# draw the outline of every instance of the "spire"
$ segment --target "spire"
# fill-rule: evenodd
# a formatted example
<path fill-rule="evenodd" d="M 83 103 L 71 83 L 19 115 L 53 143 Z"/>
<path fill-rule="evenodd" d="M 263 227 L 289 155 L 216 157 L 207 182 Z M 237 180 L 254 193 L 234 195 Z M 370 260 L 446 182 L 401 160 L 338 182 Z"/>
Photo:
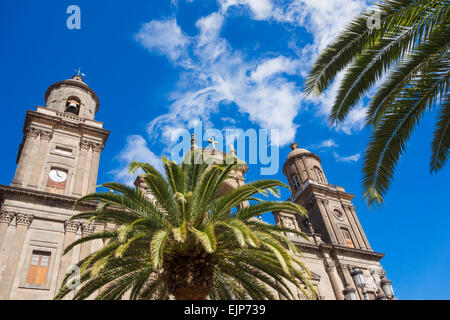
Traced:
<path fill-rule="evenodd" d="M 292 150 L 295 150 L 299 148 L 298 143 L 295 142 L 290 145 L 290 146 Z"/>

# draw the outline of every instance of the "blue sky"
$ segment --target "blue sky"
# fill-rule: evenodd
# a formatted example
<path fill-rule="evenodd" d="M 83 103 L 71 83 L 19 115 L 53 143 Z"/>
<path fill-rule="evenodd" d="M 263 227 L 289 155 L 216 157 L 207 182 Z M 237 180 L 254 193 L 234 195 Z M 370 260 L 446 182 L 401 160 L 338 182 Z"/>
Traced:
<path fill-rule="evenodd" d="M 399 299 L 448 299 L 450 260 L 449 210 L 448 206 L 450 169 L 449 165 L 436 175 L 429 175 L 430 145 L 436 114 L 431 112 L 423 120 L 408 145 L 408 152 L 402 157 L 383 207 L 369 209 L 361 196 L 361 160 L 370 131 L 363 126 L 364 100 L 357 105 L 347 121 L 340 128 L 329 128 L 325 119 L 338 86 L 333 85 L 326 94 L 318 98 L 307 98 L 302 95 L 302 82 L 316 56 L 348 20 L 368 5 L 364 0 L 292 0 L 288 1 L 256 0 L 133 1 L 132 5 L 123 1 L 41 1 L 5 0 L 0 3 L 2 52 L 0 86 L 2 102 L 1 126 L 3 134 L 0 183 L 9 184 L 13 178 L 18 147 L 22 139 L 22 128 L 26 111 L 44 104 L 44 91 L 54 82 L 72 77 L 75 68 L 81 67 L 86 74 L 85 81 L 99 94 L 101 106 L 96 118 L 112 133 L 102 156 L 98 183 L 115 180 L 130 181 L 124 171 L 129 160 L 147 161 L 157 166 L 160 156 L 167 155 L 177 142 L 179 128 L 189 129 L 200 120 L 206 128 L 280 129 L 280 169 L 290 149 L 289 144 L 294 141 L 320 155 L 329 183 L 340 185 L 355 195 L 354 203 L 360 220 L 374 250 L 385 253 L 382 263 Z M 66 8 L 74 3 L 81 8 L 81 30 L 68 30 L 66 26 Z M 261 178 L 259 165 L 251 166 L 246 176 L 248 181 Z M 281 168 L 275 178 L 286 181 Z M 289 198 L 289 191 L 282 191 L 282 198 Z"/>

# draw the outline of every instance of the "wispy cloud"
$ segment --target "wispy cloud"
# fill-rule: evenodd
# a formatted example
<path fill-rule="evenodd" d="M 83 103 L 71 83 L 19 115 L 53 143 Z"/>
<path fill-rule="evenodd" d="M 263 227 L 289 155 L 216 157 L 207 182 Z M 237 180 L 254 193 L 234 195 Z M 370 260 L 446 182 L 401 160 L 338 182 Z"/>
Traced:
<path fill-rule="evenodd" d="M 311 148 L 316 148 L 320 149 L 325 148 L 331 148 L 338 147 L 338 144 L 332 139 L 329 139 L 322 141 L 320 144 L 311 146 Z"/>
<path fill-rule="evenodd" d="M 337 162 L 348 162 L 346 163 L 358 162 L 361 156 L 361 154 L 359 153 L 353 155 L 347 156 L 342 156 L 337 153 L 338 152 L 333 152 L 333 155 Z"/>
<path fill-rule="evenodd" d="M 297 75 L 305 77 L 317 55 L 335 36 L 349 20 L 367 7 L 367 0 L 331 0 L 327 1 L 307 0 L 217 0 L 219 6 L 218 10 L 198 19 L 195 24 L 199 33 L 195 35 L 187 35 L 179 25 L 175 17 L 152 20 L 144 23 L 135 36 L 136 41 L 153 54 L 166 56 L 170 62 L 181 70 L 179 81 L 169 96 L 169 105 L 166 113 L 150 121 L 147 128 L 150 140 L 156 140 L 166 148 L 161 152 L 168 152 L 177 141 L 177 135 L 181 128 L 190 129 L 199 121 L 203 122 L 204 127 L 215 127 L 221 130 L 211 119 L 221 111 L 223 105 L 234 109 L 235 118 L 245 117 L 257 126 L 267 129 L 280 129 L 279 142 L 282 146 L 292 142 L 300 125 L 294 121 L 301 110 L 312 110 L 314 117 L 318 117 L 326 125 L 325 119 L 328 114 L 338 89 L 335 82 L 325 93 L 318 97 L 304 97 L 301 89 L 292 76 Z M 296 38 L 296 33 L 291 33 L 288 40 L 290 52 L 259 52 L 252 56 L 248 56 L 237 50 L 221 35 L 227 17 L 238 14 L 255 20 L 281 24 L 289 28 L 303 26 L 312 36 L 312 41 L 305 46 L 299 47 L 300 39 Z M 335 130 L 351 135 L 364 127 L 364 107 L 360 104 L 355 107 L 346 120 Z M 151 152 L 142 140 L 133 135 L 121 155 L 123 160 L 125 150 L 132 154 L 131 149 L 133 145 L 140 150 L 135 155 Z M 357 161 L 355 155 L 343 161 Z M 235 123 L 231 121 L 224 121 L 224 126 Z"/>
<path fill-rule="evenodd" d="M 183 82 L 172 94 L 173 102 L 169 107 L 169 112 L 151 121 L 148 127 L 149 134 L 155 136 L 169 137 L 174 128 L 192 128 L 192 122 L 202 120 L 205 124 L 210 124 L 211 115 L 217 113 L 220 105 L 233 103 L 240 115 L 247 115 L 250 120 L 263 129 L 280 129 L 280 144 L 284 145 L 293 140 L 297 127 L 294 123 L 294 119 L 300 109 L 302 98 L 301 90 L 293 81 L 289 81 L 285 76 L 297 73 L 299 66 L 298 61 L 281 55 L 271 58 L 260 58 L 248 59 L 231 47 L 227 41 L 219 36 L 219 31 L 225 18 L 219 13 L 215 12 L 198 20 L 196 24 L 199 30 L 199 35 L 191 38 L 191 42 L 184 49 L 184 54 L 179 52 L 180 47 L 172 45 L 172 39 L 168 45 L 161 43 L 154 44 L 151 48 L 167 56 L 180 66 L 185 66 L 185 72 L 181 75 Z M 160 38 L 153 34 L 157 28 L 144 28 L 137 39 L 143 46 L 149 46 L 140 39 Z M 163 22 L 152 21 L 145 25 L 159 25 Z M 169 48 L 173 48 L 174 53 L 165 51 Z M 161 49 L 152 48 L 157 45 L 161 45 Z M 174 27 L 171 21 L 172 28 L 178 31 L 179 27 Z M 166 143 L 172 142 L 167 138 Z"/>
<path fill-rule="evenodd" d="M 121 165 L 122 166 L 118 169 L 111 171 L 116 181 L 120 181 L 126 184 L 131 185 L 133 184 L 136 177 L 136 175 L 130 175 L 128 172 L 128 165 L 133 161 L 138 161 L 151 164 L 154 167 L 161 172 L 163 171 L 163 165 L 160 157 L 155 155 L 149 148 L 146 141 L 142 136 L 138 135 L 132 135 L 127 138 L 127 142 L 125 147 L 117 157 Z"/>

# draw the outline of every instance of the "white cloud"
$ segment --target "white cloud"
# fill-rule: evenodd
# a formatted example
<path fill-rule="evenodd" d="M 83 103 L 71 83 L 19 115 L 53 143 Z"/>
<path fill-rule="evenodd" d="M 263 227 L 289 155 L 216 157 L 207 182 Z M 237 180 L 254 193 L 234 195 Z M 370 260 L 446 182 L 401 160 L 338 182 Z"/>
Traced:
<path fill-rule="evenodd" d="M 170 151 L 181 128 L 190 129 L 199 121 L 203 121 L 204 127 L 212 127 L 211 116 L 220 112 L 220 105 L 225 104 L 236 106 L 236 117 L 243 114 L 260 127 L 270 129 L 280 129 L 280 144 L 285 145 L 294 139 L 298 125 L 293 122 L 303 104 L 313 104 L 315 115 L 323 120 L 328 115 L 338 89 L 336 81 L 321 97 L 304 97 L 299 87 L 287 75 L 299 74 L 304 77 L 319 53 L 352 18 L 367 7 L 367 0 L 329 0 L 325 1 L 311 0 L 218 0 L 220 10 L 198 19 L 196 23 L 199 33 L 195 36 L 188 36 L 181 30 L 175 18 L 153 20 L 144 24 L 135 36 L 136 40 L 150 52 L 165 56 L 174 64 L 181 67 L 180 81 L 171 94 L 167 113 L 160 116 L 150 122 L 147 129 L 151 139 L 161 138 L 161 143 L 167 144 L 163 152 Z M 304 27 L 312 36 L 313 42 L 301 48 L 296 47 L 298 40 L 293 32 L 289 45 L 297 56 L 288 56 L 271 52 L 270 58 L 264 53 L 259 56 L 249 58 L 233 48 L 221 35 L 222 27 L 232 7 L 250 15 L 251 19 Z M 143 137 L 133 135 L 119 158 L 127 159 L 144 155 L 148 158 L 154 157 L 153 161 L 159 161 L 146 145 Z M 345 121 L 335 130 L 349 134 L 360 131 L 364 125 L 364 108 L 361 104 L 356 106 Z M 338 157 L 344 161 L 357 161 L 357 155 L 347 157 Z M 139 149 L 134 155 L 132 147 Z"/>
<path fill-rule="evenodd" d="M 333 155 L 337 162 L 345 162 L 349 163 L 352 162 L 356 162 L 360 160 L 361 154 L 359 153 L 353 155 L 347 156 L 340 156 L 337 152 L 333 152 Z"/>
<path fill-rule="evenodd" d="M 313 36 L 313 42 L 301 48 L 297 48 L 295 39 L 290 40 L 291 49 L 297 52 L 301 75 L 305 78 L 308 73 L 312 64 L 321 52 L 337 35 L 349 22 L 353 18 L 366 9 L 370 2 L 366 0 L 329 0 L 325 1 L 313 0 L 293 0 L 289 1 L 281 0 L 265 1 L 253 0 L 219 0 L 222 10 L 226 12 L 232 6 L 241 7 L 245 7 L 251 10 L 253 19 L 260 20 L 268 20 L 305 27 L 308 32 Z M 316 115 L 322 118 L 327 117 L 335 99 L 338 89 L 338 85 L 344 74 L 341 73 L 327 91 L 323 93 L 318 97 L 310 96 L 305 100 L 313 103 L 316 107 Z M 360 104 L 348 117 L 344 124 L 341 125 L 337 130 L 349 134 L 360 131 L 364 126 L 364 122 L 362 116 L 362 107 Z"/>
<path fill-rule="evenodd" d="M 172 62 L 177 62 L 181 59 L 186 60 L 186 54 L 185 50 L 189 43 L 189 38 L 183 34 L 175 19 L 169 19 L 165 20 L 153 20 L 143 25 L 140 30 L 135 36 L 136 41 L 142 44 L 145 48 L 151 52 L 155 52 L 162 55 L 166 55 Z"/>
<path fill-rule="evenodd" d="M 329 148 L 336 147 L 338 146 L 334 140 L 333 139 L 330 139 L 322 141 L 320 145 L 317 147 L 322 148 Z"/>
<path fill-rule="evenodd" d="M 220 6 L 221 4 L 222 13 L 226 13 L 230 7 L 237 6 L 241 6 L 248 7 L 252 13 L 253 18 L 256 20 L 264 20 L 268 19 L 272 17 L 272 13 L 273 7 L 271 0 L 219 0 Z"/>
<path fill-rule="evenodd" d="M 235 103 L 240 114 L 246 114 L 254 123 L 263 128 L 280 130 L 280 144 L 284 145 L 292 141 L 295 136 L 297 126 L 293 122 L 301 105 L 302 95 L 301 91 L 293 81 L 288 81 L 284 75 L 296 73 L 299 68 L 298 61 L 280 55 L 273 58 L 262 58 L 248 59 L 239 52 L 232 49 L 228 42 L 219 36 L 224 17 L 216 12 L 198 20 L 196 24 L 199 30 L 198 36 L 190 38 L 190 47 L 183 48 L 186 55 L 177 53 L 177 57 L 183 57 L 188 61 L 177 60 L 178 64 L 187 66 L 181 78 L 180 84 L 172 94 L 173 103 L 169 107 L 169 112 L 151 121 L 148 127 L 149 135 L 161 135 L 166 144 L 174 141 L 170 138 L 175 128 L 182 128 L 191 129 L 192 119 L 202 120 L 205 126 L 211 126 L 210 119 L 211 115 L 219 111 L 219 106 L 223 103 Z M 161 54 L 172 55 L 166 48 L 174 47 L 160 42 L 162 49 L 154 49 Z M 147 39 L 145 31 L 140 30 L 142 35 L 138 40 L 142 45 L 147 46 L 139 40 L 140 38 Z M 145 25 L 159 25 L 159 22 L 152 21 Z M 173 29 L 179 30 L 178 26 Z M 188 51 L 191 55 L 187 56 Z"/>
<path fill-rule="evenodd" d="M 138 161 L 150 164 L 155 167 L 158 171 L 163 172 L 163 165 L 160 157 L 156 156 L 148 147 L 146 140 L 142 136 L 138 135 L 132 135 L 127 138 L 127 142 L 125 147 L 117 157 L 120 163 L 120 168 L 112 171 L 115 180 L 129 185 L 133 184 L 137 174 L 131 176 L 128 172 L 128 165 L 133 161 Z"/>

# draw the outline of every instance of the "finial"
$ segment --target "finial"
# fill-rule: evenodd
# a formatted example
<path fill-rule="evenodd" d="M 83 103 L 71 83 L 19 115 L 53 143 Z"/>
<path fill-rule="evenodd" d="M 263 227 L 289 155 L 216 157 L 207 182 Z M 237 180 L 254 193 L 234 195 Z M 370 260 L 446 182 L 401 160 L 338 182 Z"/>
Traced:
<path fill-rule="evenodd" d="M 294 150 L 298 149 L 298 143 L 295 142 L 290 145 L 290 146 L 292 150 Z"/>
<path fill-rule="evenodd" d="M 74 71 L 78 73 L 76 75 L 80 76 L 85 77 L 85 74 L 81 72 L 81 68 L 79 67 L 78 69 L 74 69 L 76 70 Z"/>

